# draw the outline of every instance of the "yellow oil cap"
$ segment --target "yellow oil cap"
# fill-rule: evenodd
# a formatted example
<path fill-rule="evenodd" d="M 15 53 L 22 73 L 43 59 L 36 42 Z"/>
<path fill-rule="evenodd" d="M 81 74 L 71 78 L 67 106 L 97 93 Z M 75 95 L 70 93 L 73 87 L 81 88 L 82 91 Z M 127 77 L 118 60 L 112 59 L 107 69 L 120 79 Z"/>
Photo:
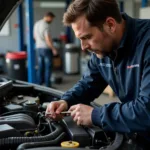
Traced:
<path fill-rule="evenodd" d="M 75 148 L 79 147 L 79 143 L 75 141 L 65 141 L 61 143 L 61 146 L 65 148 Z"/>

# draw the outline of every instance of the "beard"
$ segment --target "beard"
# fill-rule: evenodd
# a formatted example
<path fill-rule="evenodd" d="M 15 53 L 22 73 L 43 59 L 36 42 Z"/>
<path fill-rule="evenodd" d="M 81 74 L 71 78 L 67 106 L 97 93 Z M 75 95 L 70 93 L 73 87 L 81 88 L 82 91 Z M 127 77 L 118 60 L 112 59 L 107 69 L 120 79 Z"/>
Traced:
<path fill-rule="evenodd" d="M 95 53 L 97 57 L 101 59 L 107 56 L 110 57 L 111 54 L 118 49 L 118 44 L 115 43 L 117 42 L 112 42 L 109 46 L 108 48 L 107 46 L 107 48 L 100 51 L 101 50 L 95 50 Z"/>
<path fill-rule="evenodd" d="M 87 51 L 91 53 L 94 53 L 97 57 L 101 59 L 109 55 L 109 53 L 103 50 L 104 51 L 101 51 L 97 49 L 93 50 L 94 49 L 88 49 Z"/>
<path fill-rule="evenodd" d="M 46 21 L 47 24 L 50 24 L 52 22 L 50 21 Z"/>

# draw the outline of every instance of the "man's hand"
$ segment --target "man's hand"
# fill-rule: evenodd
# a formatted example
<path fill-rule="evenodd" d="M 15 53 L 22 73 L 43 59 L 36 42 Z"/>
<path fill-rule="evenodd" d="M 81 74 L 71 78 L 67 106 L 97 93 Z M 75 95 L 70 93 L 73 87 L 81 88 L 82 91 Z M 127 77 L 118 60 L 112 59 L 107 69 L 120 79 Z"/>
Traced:
<path fill-rule="evenodd" d="M 53 55 L 56 56 L 57 56 L 58 53 L 56 49 L 54 47 L 52 50 Z"/>
<path fill-rule="evenodd" d="M 70 112 L 71 110 L 71 115 L 73 118 L 73 119 L 77 124 L 78 125 L 83 125 L 90 126 L 92 125 L 92 121 L 91 116 L 93 109 L 93 107 L 81 104 L 76 104 L 78 105 L 71 106 L 69 110 Z"/>
<path fill-rule="evenodd" d="M 66 101 L 62 100 L 58 100 L 60 101 L 56 101 L 50 102 L 51 103 L 47 106 L 46 113 L 47 114 L 51 114 L 49 115 L 45 115 L 55 120 L 59 120 L 63 117 L 60 113 L 63 111 L 66 111 L 68 109 L 68 105 Z"/>

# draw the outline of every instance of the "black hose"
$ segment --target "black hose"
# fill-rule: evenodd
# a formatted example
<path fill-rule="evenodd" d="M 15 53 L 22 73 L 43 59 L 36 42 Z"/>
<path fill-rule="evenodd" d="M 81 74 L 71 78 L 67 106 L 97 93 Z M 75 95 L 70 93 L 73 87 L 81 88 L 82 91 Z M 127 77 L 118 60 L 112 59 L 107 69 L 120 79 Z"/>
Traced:
<path fill-rule="evenodd" d="M 13 82 L 13 90 L 17 92 L 29 92 L 33 91 L 34 88 L 33 85 L 28 85 L 18 84 L 14 84 Z"/>
<path fill-rule="evenodd" d="M 28 137 L 11 137 L 0 139 L 0 148 L 3 147 L 8 146 L 6 147 L 17 146 L 20 144 L 27 142 L 36 142 L 49 141 L 54 139 L 63 132 L 63 127 L 62 127 L 57 123 L 52 123 L 52 124 L 55 129 L 55 131 L 49 134 L 44 136 Z"/>
<path fill-rule="evenodd" d="M 53 127 L 52 129 L 51 121 L 48 119 L 45 120 L 48 122 L 48 123 L 50 131 L 53 132 Z"/>
<path fill-rule="evenodd" d="M 22 113 L 28 113 L 26 114 L 31 113 L 33 115 L 37 116 L 37 112 L 26 110 L 20 110 L 16 111 L 12 111 L 1 114 L 0 116 L 13 115 L 11 114 Z"/>
<path fill-rule="evenodd" d="M 114 142 L 112 143 L 114 144 L 98 149 L 101 150 L 119 150 L 119 149 L 123 142 L 124 137 L 123 134 L 117 133 L 116 133 Z"/>
<path fill-rule="evenodd" d="M 28 85 L 18 84 L 14 84 L 13 82 L 13 87 L 18 88 L 22 88 L 26 89 L 30 88 L 33 89 L 33 85 Z"/>
<path fill-rule="evenodd" d="M 17 150 L 24 150 L 28 148 L 35 148 L 40 147 L 51 146 L 55 146 L 59 144 L 64 138 L 66 134 L 66 132 L 65 134 L 64 132 L 60 134 L 56 139 L 49 141 L 42 142 L 38 142 L 24 143 L 18 146 Z"/>

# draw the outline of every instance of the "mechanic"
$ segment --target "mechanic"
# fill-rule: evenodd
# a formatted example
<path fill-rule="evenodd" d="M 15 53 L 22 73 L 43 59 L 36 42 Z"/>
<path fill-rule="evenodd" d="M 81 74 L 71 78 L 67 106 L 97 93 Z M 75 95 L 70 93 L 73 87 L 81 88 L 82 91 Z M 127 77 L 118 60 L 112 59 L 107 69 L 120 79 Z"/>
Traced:
<path fill-rule="evenodd" d="M 74 0 L 69 7 L 64 15 L 63 21 L 65 25 L 72 27 L 77 38 L 79 38 L 81 42 L 81 46 L 83 51 L 87 50 L 91 52 L 91 58 L 88 64 L 88 70 L 84 75 L 81 80 L 77 82 L 74 86 L 63 95 L 60 101 L 51 102 L 48 106 L 46 112 L 51 113 L 50 117 L 56 119 L 59 115 L 61 111 L 67 110 L 71 111 L 71 115 L 74 121 L 79 125 L 94 125 L 102 127 L 106 131 L 120 132 L 127 133 L 140 132 L 145 133 L 150 131 L 150 20 L 136 19 L 132 18 L 125 13 L 120 13 L 116 0 Z M 103 92 L 107 85 L 111 86 L 113 90 L 119 98 L 121 102 L 113 102 L 100 107 L 94 108 L 88 105 Z"/>
<path fill-rule="evenodd" d="M 37 84 L 42 84 L 44 79 L 45 84 L 47 87 L 51 87 L 51 83 L 52 65 L 52 59 L 53 55 L 57 55 L 57 51 L 53 44 L 52 38 L 50 34 L 50 22 L 51 24 L 55 16 L 52 12 L 48 12 L 44 15 L 43 19 L 37 21 L 34 26 L 34 37 L 36 44 L 37 55 L 38 61 L 38 65 L 39 67 L 37 71 Z"/>

